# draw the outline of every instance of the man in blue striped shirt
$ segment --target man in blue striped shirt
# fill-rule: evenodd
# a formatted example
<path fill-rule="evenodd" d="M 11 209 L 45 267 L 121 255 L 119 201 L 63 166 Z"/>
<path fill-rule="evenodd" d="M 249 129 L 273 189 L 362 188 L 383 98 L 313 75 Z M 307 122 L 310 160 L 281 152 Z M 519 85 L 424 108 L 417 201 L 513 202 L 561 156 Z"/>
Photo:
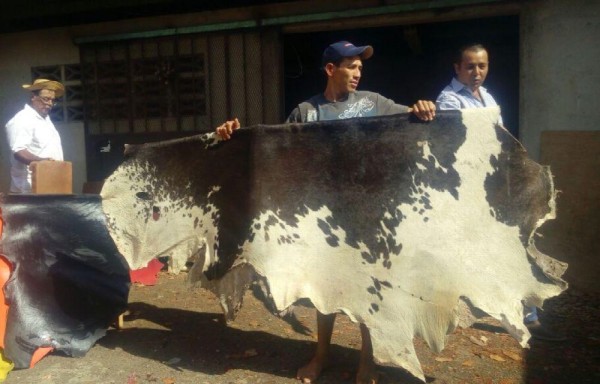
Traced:
<path fill-rule="evenodd" d="M 489 67 L 488 51 L 480 44 L 471 44 L 460 49 L 455 61 L 454 66 L 456 77 L 452 79 L 451 83 L 443 89 L 436 101 L 437 108 L 443 110 L 454 110 L 468 108 L 479 108 L 483 107 L 498 106 L 492 95 L 482 86 L 488 73 Z M 498 124 L 502 124 L 501 116 Z"/>
<path fill-rule="evenodd" d="M 469 108 L 477 108 L 497 106 L 496 102 L 492 96 L 483 86 L 489 70 L 489 59 L 487 49 L 482 44 L 470 44 L 459 49 L 455 58 L 454 67 L 456 75 L 448 86 L 443 89 L 436 101 L 436 107 L 441 110 L 455 110 Z M 524 322 L 534 338 L 550 341 L 562 341 L 565 337 L 542 326 L 539 320 L 536 307 L 530 307 L 524 306 Z M 502 125 L 502 118 L 500 117 L 498 123 Z"/>

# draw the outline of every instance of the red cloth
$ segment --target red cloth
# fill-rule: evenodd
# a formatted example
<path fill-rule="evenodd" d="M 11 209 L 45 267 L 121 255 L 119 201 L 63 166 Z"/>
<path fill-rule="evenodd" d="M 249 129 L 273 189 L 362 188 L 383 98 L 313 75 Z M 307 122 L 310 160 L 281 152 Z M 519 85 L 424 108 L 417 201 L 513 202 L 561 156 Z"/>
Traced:
<path fill-rule="evenodd" d="M 136 283 L 140 283 L 146 285 L 155 285 L 157 281 L 157 276 L 159 271 L 163 268 L 164 264 L 157 259 L 154 259 L 149 262 L 147 266 L 139 269 L 130 271 L 130 276 L 131 282 Z"/>

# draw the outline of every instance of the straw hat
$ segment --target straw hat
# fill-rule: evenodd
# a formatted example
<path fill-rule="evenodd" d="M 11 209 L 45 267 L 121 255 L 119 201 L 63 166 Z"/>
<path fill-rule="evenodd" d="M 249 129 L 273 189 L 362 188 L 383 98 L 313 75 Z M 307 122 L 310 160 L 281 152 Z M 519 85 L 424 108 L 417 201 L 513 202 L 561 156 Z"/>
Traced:
<path fill-rule="evenodd" d="M 46 89 L 54 91 L 57 98 L 61 97 L 64 93 L 65 89 L 63 85 L 59 82 L 51 80 L 45 79 L 40 78 L 35 80 L 32 84 L 25 84 L 21 86 L 28 91 L 35 91 L 39 90 Z"/>

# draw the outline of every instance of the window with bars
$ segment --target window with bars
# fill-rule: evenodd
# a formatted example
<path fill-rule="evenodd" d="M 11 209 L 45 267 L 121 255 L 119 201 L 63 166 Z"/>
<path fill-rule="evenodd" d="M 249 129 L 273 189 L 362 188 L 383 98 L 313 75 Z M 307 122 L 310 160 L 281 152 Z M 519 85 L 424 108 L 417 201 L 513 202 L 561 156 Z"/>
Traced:
<path fill-rule="evenodd" d="M 78 64 L 65 64 L 63 65 L 41 66 L 31 68 L 32 81 L 39 78 L 47 79 L 61 82 L 65 87 L 65 93 L 50 112 L 50 116 L 53 122 L 58 123 L 64 123 L 80 121 L 84 121 L 83 104 L 83 96 L 82 85 L 81 66 Z"/>
<path fill-rule="evenodd" d="M 83 83 L 85 91 L 84 101 L 86 126 L 89 134 L 114 134 L 193 131 L 201 131 L 208 128 L 206 85 L 206 65 L 205 61 L 206 39 L 197 37 L 178 38 L 148 39 L 87 46 L 81 48 L 81 59 Z"/>

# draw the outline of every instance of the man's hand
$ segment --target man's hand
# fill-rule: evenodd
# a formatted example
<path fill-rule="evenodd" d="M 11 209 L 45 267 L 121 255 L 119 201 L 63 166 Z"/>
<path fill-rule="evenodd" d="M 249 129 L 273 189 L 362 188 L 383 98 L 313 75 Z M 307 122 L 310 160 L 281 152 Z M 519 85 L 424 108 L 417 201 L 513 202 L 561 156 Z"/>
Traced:
<path fill-rule="evenodd" d="M 229 140 L 234 130 L 240 128 L 240 124 L 237 118 L 233 120 L 227 121 L 215 129 L 215 133 L 219 136 L 224 140 Z"/>
<path fill-rule="evenodd" d="M 432 121 L 435 116 L 435 112 L 436 108 L 434 103 L 430 101 L 424 100 L 419 100 L 411 107 L 409 111 L 416 115 L 420 120 L 427 121 Z"/>

